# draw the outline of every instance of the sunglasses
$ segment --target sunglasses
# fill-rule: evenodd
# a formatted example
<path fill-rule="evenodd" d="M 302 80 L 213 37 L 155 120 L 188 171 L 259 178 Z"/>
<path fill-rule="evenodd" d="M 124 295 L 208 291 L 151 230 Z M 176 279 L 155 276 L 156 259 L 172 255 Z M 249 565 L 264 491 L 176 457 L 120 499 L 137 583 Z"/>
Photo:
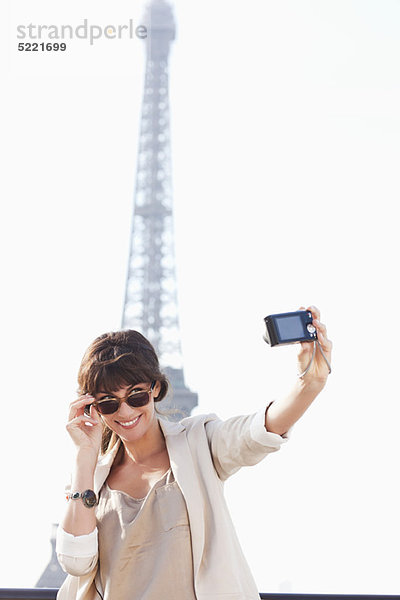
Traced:
<path fill-rule="evenodd" d="M 153 381 L 150 388 L 147 390 L 138 390 L 120 399 L 112 397 L 108 397 L 94 402 L 90 405 L 86 406 L 85 410 L 90 411 L 90 406 L 94 406 L 99 413 L 105 415 L 113 414 L 119 410 L 121 403 L 125 401 L 131 407 L 135 408 L 145 406 L 149 402 L 151 394 L 155 387 L 156 381 Z"/>

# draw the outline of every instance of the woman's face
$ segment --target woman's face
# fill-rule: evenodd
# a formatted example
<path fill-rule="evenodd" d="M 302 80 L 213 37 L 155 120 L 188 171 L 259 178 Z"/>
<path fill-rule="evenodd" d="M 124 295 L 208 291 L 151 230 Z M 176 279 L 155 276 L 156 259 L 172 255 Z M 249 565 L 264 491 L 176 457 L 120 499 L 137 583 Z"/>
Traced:
<path fill-rule="evenodd" d="M 124 441 L 129 442 L 134 442 L 140 439 L 153 427 L 158 425 L 154 404 L 154 397 L 157 397 L 160 391 L 160 383 L 156 382 L 154 388 L 149 394 L 149 401 L 146 405 L 138 407 L 132 407 L 125 401 L 121 402 L 118 410 L 114 413 L 107 415 L 101 415 L 102 421 Z M 133 386 L 128 386 L 122 387 L 111 394 L 104 392 L 99 392 L 95 395 L 95 399 L 99 401 L 113 398 L 118 399 L 124 399 L 135 392 L 150 390 L 151 383 L 140 383 Z"/>

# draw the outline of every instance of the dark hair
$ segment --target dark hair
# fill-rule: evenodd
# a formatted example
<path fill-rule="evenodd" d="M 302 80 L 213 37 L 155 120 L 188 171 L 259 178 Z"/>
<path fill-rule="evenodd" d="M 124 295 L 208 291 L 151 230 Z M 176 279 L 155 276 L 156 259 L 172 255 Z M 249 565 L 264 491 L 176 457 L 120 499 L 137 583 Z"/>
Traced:
<path fill-rule="evenodd" d="M 93 395 L 101 391 L 111 393 L 124 386 L 147 382 L 158 381 L 161 386 L 160 392 L 154 401 L 159 403 L 168 393 L 168 381 L 165 375 L 161 372 L 157 355 L 151 343 L 141 334 L 134 330 L 124 330 L 104 334 L 95 339 L 86 351 L 82 360 L 78 373 L 79 394 L 89 393 Z M 104 426 L 102 443 L 101 447 L 102 453 L 109 451 L 118 440 L 118 436 L 105 425 Z"/>

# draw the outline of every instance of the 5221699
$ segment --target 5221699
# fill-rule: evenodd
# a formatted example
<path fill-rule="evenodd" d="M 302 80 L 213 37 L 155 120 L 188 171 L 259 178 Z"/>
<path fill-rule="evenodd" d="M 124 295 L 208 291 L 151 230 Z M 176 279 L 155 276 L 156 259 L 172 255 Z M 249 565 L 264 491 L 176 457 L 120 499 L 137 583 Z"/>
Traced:
<path fill-rule="evenodd" d="M 46 42 L 48 43 L 41 42 L 43 43 L 36 43 L 24 42 L 22 43 L 18 43 L 18 51 L 29 51 L 33 52 L 44 51 L 65 51 L 67 46 L 64 42 L 60 43 L 56 42 L 54 43 Z"/>

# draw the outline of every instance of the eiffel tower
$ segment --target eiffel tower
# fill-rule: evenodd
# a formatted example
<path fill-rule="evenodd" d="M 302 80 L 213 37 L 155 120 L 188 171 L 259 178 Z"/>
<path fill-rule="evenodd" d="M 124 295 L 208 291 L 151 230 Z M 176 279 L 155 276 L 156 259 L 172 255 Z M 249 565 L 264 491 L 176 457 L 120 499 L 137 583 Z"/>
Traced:
<path fill-rule="evenodd" d="M 59 588 L 63 582 L 67 575 L 61 568 L 58 561 L 55 549 L 56 545 L 56 536 L 58 524 L 52 524 L 52 531 L 50 540 L 51 546 L 51 557 L 49 562 L 36 584 L 35 588 Z"/>
<path fill-rule="evenodd" d="M 167 402 L 179 410 L 178 418 L 188 415 L 197 403 L 197 395 L 189 390 L 185 385 L 179 326 L 174 244 L 173 204 L 171 170 L 170 124 L 169 115 L 169 79 L 168 70 L 170 46 L 175 38 L 175 24 L 171 6 L 164 0 L 153 0 L 146 8 L 144 22 L 148 31 L 146 42 L 146 66 L 140 131 L 130 249 L 122 323 L 122 328 L 137 329 L 151 341 L 157 352 L 163 369 L 172 384 L 173 397 L 167 398 Z"/>
<path fill-rule="evenodd" d="M 177 418 L 188 415 L 197 403 L 197 394 L 190 391 L 185 385 L 179 326 L 175 264 L 173 220 L 173 202 L 171 184 L 171 156 L 169 124 L 168 63 L 170 44 L 175 38 L 175 24 L 171 7 L 165 0 L 152 0 L 146 9 L 143 23 L 147 26 L 146 51 L 146 66 L 136 178 L 136 184 L 131 234 L 131 242 L 122 323 L 122 328 L 136 328 L 151 341 L 155 347 L 164 371 L 170 381 L 173 391 L 173 399 L 167 397 L 163 402 L 178 408 Z M 55 537 L 57 524 L 52 526 L 51 544 L 52 552 L 50 561 L 37 582 L 36 587 L 59 588 L 66 576 L 59 565 L 55 552 Z"/>

